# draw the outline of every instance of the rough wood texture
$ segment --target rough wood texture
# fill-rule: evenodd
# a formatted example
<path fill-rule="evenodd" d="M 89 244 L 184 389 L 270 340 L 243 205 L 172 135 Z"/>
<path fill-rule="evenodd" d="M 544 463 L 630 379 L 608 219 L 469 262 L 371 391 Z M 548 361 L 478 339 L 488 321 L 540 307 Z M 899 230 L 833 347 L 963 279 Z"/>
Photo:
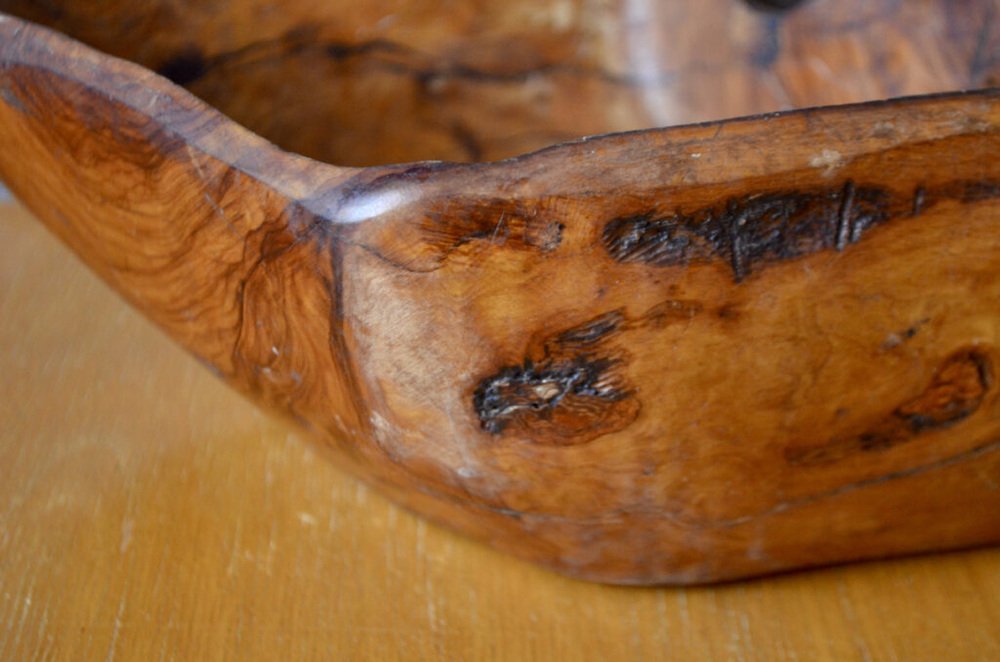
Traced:
<path fill-rule="evenodd" d="M 987 92 L 830 109 L 592 139 L 493 164 L 424 163 L 355 170 L 323 165 L 278 151 L 160 77 L 14 19 L 0 24 L 0 173 L 17 195 L 94 269 L 160 326 L 234 385 L 328 439 L 341 460 L 409 507 L 506 550 L 574 576 L 620 583 L 712 581 L 861 558 L 994 542 L 1000 539 L 1000 426 L 996 383 L 997 301 L 1000 93 Z"/>
<path fill-rule="evenodd" d="M 408 515 L 325 461 L 314 444 L 226 388 L 107 289 L 21 208 L 0 205 L 0 440 L 0 660 L 128 661 L 421 660 L 582 660 L 806 660 L 810 661 L 881 660 L 976 662 L 1000 658 L 1000 549 L 991 549 L 860 564 L 707 588 L 624 589 L 573 581 L 517 561 Z"/>

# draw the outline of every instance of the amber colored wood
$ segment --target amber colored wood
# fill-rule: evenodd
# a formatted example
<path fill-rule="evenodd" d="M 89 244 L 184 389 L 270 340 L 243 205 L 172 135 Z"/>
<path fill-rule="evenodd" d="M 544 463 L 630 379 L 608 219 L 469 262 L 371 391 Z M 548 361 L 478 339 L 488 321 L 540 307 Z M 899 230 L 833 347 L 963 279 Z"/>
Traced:
<path fill-rule="evenodd" d="M 231 384 L 324 437 L 339 460 L 408 507 L 511 553 L 573 576 L 614 583 L 706 582 L 866 558 L 991 543 L 1000 540 L 1000 444 L 996 379 L 997 301 L 1000 94 L 990 91 L 834 108 L 589 139 L 498 163 L 462 165 L 434 162 L 356 169 L 323 165 L 276 149 L 161 77 L 14 18 L 0 20 L 0 174 L 19 198 L 100 275 Z"/>
<path fill-rule="evenodd" d="M 512 660 L 866 660 L 979 660 L 1000 658 L 1000 551 L 993 549 L 861 564 L 708 588 L 625 589 L 572 581 L 504 556 L 410 515 L 340 472 L 294 429 L 274 420 L 225 387 L 99 282 L 21 207 L 0 204 L 0 436 L 0 660 Z"/>
<path fill-rule="evenodd" d="M 444 4 L 437 0 L 122 0 L 83 3 L 78 0 L 0 0 L 0 9 L 53 27 L 101 50 L 164 73 L 245 126 L 290 151 L 340 165 L 369 165 L 431 159 L 474 161 L 510 157 L 582 135 L 665 126 L 807 107 L 983 87 L 1000 82 L 1000 0 L 808 0 L 788 13 L 757 12 L 743 0 L 469 0 Z"/>

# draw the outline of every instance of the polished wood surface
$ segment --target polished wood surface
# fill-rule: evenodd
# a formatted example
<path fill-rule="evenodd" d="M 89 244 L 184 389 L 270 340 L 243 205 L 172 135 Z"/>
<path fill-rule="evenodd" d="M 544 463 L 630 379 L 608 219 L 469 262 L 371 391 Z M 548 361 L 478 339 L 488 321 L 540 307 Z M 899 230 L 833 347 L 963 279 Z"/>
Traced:
<path fill-rule="evenodd" d="M 791 12 L 758 12 L 743 0 L 465 0 L 443 4 L 438 0 L 146 0 L 104 0 L 98 3 L 75 0 L 0 0 L 0 10 L 46 24 L 111 54 L 136 61 L 175 80 L 240 123 L 291 151 L 340 165 L 369 165 L 432 159 L 475 161 L 509 157 L 584 135 L 713 120 L 798 108 L 983 87 L 1000 82 L 1000 0 L 808 0 Z"/>
<path fill-rule="evenodd" d="M 407 506 L 507 551 L 576 577 L 616 583 L 686 583 L 723 580 L 829 563 L 990 543 L 1000 539 L 1000 396 L 996 384 L 997 215 L 1000 202 L 1000 94 L 990 91 L 825 109 L 578 141 L 494 164 L 420 163 L 357 170 L 320 164 L 276 149 L 161 77 L 14 18 L 0 20 L 0 173 L 18 196 L 101 276 L 229 383 L 316 433 L 339 460 Z"/>
<path fill-rule="evenodd" d="M 393 660 L 434 659 L 493 660 L 927 660 L 978 661 L 1000 658 L 1000 552 L 992 549 L 851 565 L 713 587 L 643 589 L 608 587 L 566 579 L 491 550 L 406 513 L 331 464 L 298 430 L 273 419 L 227 388 L 106 287 L 19 206 L 0 205 L 0 456 L 0 660 Z"/>

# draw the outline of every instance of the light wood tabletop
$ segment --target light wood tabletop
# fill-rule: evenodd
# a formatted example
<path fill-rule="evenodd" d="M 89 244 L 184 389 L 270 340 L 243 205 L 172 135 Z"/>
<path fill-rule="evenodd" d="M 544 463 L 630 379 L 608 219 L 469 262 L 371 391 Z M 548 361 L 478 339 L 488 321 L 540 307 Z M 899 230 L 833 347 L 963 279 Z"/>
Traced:
<path fill-rule="evenodd" d="M 715 587 L 642 589 L 602 586 L 569 580 L 510 558 L 411 516 L 337 468 L 315 442 L 236 395 L 119 299 L 15 203 L 0 204 L 0 565 L 0 659 L 146 660 L 397 659 L 612 660 L 625 659 L 1000 660 L 1000 550 L 985 549 L 831 568 Z"/>

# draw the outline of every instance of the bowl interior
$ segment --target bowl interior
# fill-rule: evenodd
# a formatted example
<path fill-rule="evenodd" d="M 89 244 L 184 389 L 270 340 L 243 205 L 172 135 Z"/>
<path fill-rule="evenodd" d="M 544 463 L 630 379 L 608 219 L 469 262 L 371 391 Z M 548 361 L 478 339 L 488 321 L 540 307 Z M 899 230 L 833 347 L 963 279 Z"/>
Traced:
<path fill-rule="evenodd" d="M 808 0 L 787 11 L 773 7 L 795 3 L 739 0 L 263 0 L 160 0 L 81 3 L 70 0 L 0 0 L 0 10 L 45 24 L 111 54 L 138 62 L 174 80 L 244 125 L 289 150 L 334 164 L 356 166 L 431 159 L 462 161 L 496 160 L 586 135 L 700 121 L 794 108 L 989 85 L 1000 68 L 997 46 L 983 39 L 982 26 L 989 25 L 992 0 L 968 0 L 958 12 L 948 0 Z"/>

